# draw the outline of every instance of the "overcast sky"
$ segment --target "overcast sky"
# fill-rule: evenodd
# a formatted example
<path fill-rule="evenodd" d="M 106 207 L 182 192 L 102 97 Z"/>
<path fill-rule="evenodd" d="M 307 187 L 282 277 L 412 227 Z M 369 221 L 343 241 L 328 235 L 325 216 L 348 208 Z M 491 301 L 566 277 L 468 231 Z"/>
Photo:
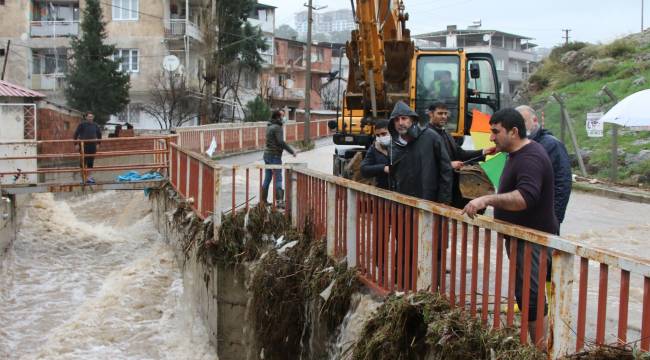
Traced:
<path fill-rule="evenodd" d="M 411 29 L 412 35 L 445 29 L 447 25 L 456 25 L 463 29 L 475 20 L 482 20 L 483 29 L 503 31 L 534 38 L 533 42 L 545 47 L 551 47 L 563 42 L 563 29 L 571 29 L 570 36 L 571 40 L 593 42 L 608 42 L 623 35 L 641 31 L 641 0 L 458 0 L 403 0 L 410 18 L 406 25 Z M 276 28 L 285 23 L 295 28 L 293 13 L 306 9 L 303 5 L 308 0 L 259 0 L 260 3 L 276 6 Z M 315 5 L 322 6 L 327 5 L 327 9 L 322 11 L 350 8 L 350 0 L 313 0 Z M 648 17 L 650 1 L 646 1 L 644 27 L 647 28 L 650 22 Z"/>

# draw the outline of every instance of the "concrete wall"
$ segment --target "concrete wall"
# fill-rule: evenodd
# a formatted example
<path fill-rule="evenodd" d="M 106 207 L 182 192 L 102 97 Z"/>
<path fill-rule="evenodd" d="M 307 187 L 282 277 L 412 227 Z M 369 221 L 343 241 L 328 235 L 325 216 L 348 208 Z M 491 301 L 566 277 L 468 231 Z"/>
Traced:
<path fill-rule="evenodd" d="M 245 281 L 249 276 L 248 268 L 243 266 L 215 267 L 207 267 L 197 259 L 197 246 L 193 246 L 189 254 L 185 254 L 184 247 L 191 236 L 197 236 L 193 231 L 196 227 L 183 225 L 185 214 L 174 220 L 173 214 L 180 205 L 173 190 L 171 188 L 153 191 L 150 195 L 154 224 L 167 243 L 174 249 L 177 260 L 182 270 L 185 290 L 194 307 L 200 314 L 208 329 L 211 343 L 215 347 L 220 360 L 239 359 L 258 359 L 258 353 L 256 348 L 249 339 L 251 332 L 245 330 L 247 322 L 247 309 L 248 296 L 245 285 Z M 202 221 L 197 221 L 194 226 L 199 226 Z"/>
<path fill-rule="evenodd" d="M 1 261 L 8 247 L 15 239 L 17 227 L 17 214 L 15 200 L 15 196 L 2 196 L 0 199 L 0 261 Z"/>

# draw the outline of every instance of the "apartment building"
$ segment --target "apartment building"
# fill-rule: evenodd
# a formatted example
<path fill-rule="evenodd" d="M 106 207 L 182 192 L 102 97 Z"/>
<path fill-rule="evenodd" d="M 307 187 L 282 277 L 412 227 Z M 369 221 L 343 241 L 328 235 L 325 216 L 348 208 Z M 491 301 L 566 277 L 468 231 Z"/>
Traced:
<path fill-rule="evenodd" d="M 462 48 L 469 52 L 479 52 L 493 54 L 500 84 L 500 90 L 502 97 L 502 105 L 509 105 L 516 88 L 527 79 L 534 63 L 539 62 L 539 57 L 531 50 L 538 45 L 531 42 L 532 38 L 500 31 L 481 29 L 480 25 L 471 26 L 466 29 L 458 29 L 456 25 L 449 25 L 446 30 L 432 32 L 414 36 L 419 46 L 425 46 L 449 48 Z"/>
<path fill-rule="evenodd" d="M 186 74 L 189 83 L 198 87 L 200 81 L 199 70 L 203 65 L 201 55 L 201 5 L 204 0 L 106 0 L 101 3 L 107 36 L 106 43 L 114 44 L 117 48 L 115 56 L 123 59 L 120 68 L 131 75 L 130 103 L 127 110 L 115 117 L 114 122 L 129 122 L 138 128 L 153 129 L 159 128 L 158 123 L 142 111 L 141 105 L 148 100 L 153 80 L 161 74 L 163 57 L 174 54 L 182 61 L 179 70 Z M 65 84 L 64 75 L 67 71 L 67 58 L 70 54 L 70 38 L 79 35 L 79 27 L 86 0 L 5 0 L 0 2 L 0 47 L 11 41 L 7 61 L 6 80 L 43 93 L 52 101 L 63 104 L 65 100 L 63 90 Z"/>
<path fill-rule="evenodd" d="M 270 79 L 268 97 L 272 107 L 287 107 L 290 111 L 289 115 L 291 119 L 295 118 L 295 110 L 305 106 L 305 85 L 307 80 L 306 65 L 306 43 L 295 40 L 276 37 L 274 46 L 275 50 L 274 65 L 274 71 Z M 310 101 L 311 109 L 322 109 L 323 107 L 320 91 L 325 79 L 329 77 L 332 70 L 332 49 L 329 45 L 317 44 L 312 44 L 311 51 L 311 94 Z"/>
<path fill-rule="evenodd" d="M 339 31 L 349 31 L 355 29 L 356 27 L 355 21 L 351 9 L 338 9 L 340 10 L 312 12 L 312 33 L 325 33 Z M 307 33 L 307 11 L 303 11 L 296 13 L 294 18 L 296 30 L 301 36 Z"/>

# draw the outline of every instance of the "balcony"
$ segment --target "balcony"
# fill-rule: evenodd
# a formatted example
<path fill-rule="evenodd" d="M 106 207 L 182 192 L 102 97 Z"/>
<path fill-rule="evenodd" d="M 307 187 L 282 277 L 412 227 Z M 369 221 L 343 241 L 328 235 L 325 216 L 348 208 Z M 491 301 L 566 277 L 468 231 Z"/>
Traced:
<path fill-rule="evenodd" d="M 170 40 L 182 38 L 182 37 L 187 36 L 202 43 L 203 39 L 202 35 L 197 25 L 190 21 L 183 19 L 171 19 L 164 21 L 165 35 L 166 39 Z"/>
<path fill-rule="evenodd" d="M 271 95 L 274 99 L 283 100 L 303 100 L 305 96 L 304 89 L 300 89 L 286 88 L 279 86 L 271 88 Z"/>
<path fill-rule="evenodd" d="M 31 21 L 30 32 L 31 37 L 67 37 L 79 35 L 79 21 L 73 20 L 68 21 Z"/>

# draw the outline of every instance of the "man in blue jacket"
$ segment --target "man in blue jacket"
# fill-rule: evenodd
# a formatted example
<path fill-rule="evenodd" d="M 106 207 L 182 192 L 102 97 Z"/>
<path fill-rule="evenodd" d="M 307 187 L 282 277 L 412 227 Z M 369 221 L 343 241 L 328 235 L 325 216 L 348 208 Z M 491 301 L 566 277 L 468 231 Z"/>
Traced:
<path fill-rule="evenodd" d="M 547 153 L 551 161 L 554 174 L 554 206 L 555 214 L 559 224 L 563 223 L 572 187 L 572 177 L 571 166 L 568 154 L 564 144 L 557 139 L 551 132 L 541 127 L 536 112 L 530 106 L 522 105 L 515 109 L 524 117 L 528 138 L 537 142 L 543 146 Z"/>

